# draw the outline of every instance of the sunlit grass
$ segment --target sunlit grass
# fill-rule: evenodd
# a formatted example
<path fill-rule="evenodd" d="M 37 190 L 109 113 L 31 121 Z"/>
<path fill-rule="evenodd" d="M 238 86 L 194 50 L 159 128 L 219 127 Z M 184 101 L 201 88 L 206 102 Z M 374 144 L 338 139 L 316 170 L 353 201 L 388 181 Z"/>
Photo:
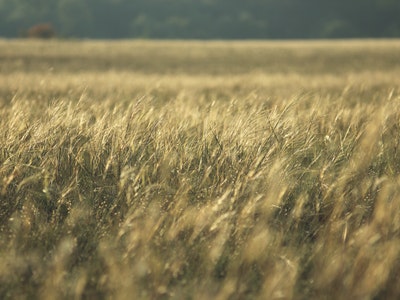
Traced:
<path fill-rule="evenodd" d="M 31 48 L 22 48 L 23 42 L 1 42 L 0 47 L 21 63 L 5 59 L 0 79 L 0 298 L 20 298 L 215 299 L 322 299 L 395 299 L 399 296 L 400 256 L 400 152 L 400 119 L 399 68 L 389 60 L 398 55 L 398 42 L 353 42 L 352 46 L 339 42 L 247 43 L 121 42 L 116 44 L 67 42 L 32 43 Z M 329 57 L 343 58 L 349 64 L 356 56 L 371 64 L 347 65 L 340 74 L 336 59 L 329 63 Z M 275 48 L 288 50 L 280 68 L 265 68 L 280 55 Z M 146 58 L 142 69 L 138 67 L 136 51 Z M 88 48 L 92 59 L 86 64 L 80 58 Z M 107 53 L 114 53 L 107 67 L 103 65 Z M 259 53 L 246 65 L 247 53 Z M 311 59 L 315 53 L 321 58 L 316 62 Z M 75 58 L 81 63 L 80 70 L 73 62 Z M 132 59 L 132 67 L 121 67 Z M 165 55 L 156 52 L 164 48 L 168 49 Z M 199 61 L 215 60 L 202 66 Z"/>

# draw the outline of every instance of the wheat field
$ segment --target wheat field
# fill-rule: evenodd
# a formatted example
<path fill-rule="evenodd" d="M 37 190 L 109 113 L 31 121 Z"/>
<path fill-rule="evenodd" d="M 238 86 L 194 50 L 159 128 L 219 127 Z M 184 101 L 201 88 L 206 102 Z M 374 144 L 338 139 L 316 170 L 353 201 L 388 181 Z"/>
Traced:
<path fill-rule="evenodd" d="M 67 41 L 0 40 L 0 299 L 399 299 L 400 290 L 400 40 L 235 42 L 167 41 Z"/>

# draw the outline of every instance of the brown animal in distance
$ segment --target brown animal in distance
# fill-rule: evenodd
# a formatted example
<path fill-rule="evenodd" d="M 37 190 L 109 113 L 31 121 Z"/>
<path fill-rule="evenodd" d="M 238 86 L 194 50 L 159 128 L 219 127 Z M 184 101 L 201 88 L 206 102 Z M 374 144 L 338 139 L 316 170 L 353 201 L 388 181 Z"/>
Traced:
<path fill-rule="evenodd" d="M 43 23 L 35 25 L 28 29 L 27 33 L 27 37 L 30 38 L 35 38 L 48 39 L 53 38 L 57 35 L 56 34 L 54 27 L 49 23 Z"/>

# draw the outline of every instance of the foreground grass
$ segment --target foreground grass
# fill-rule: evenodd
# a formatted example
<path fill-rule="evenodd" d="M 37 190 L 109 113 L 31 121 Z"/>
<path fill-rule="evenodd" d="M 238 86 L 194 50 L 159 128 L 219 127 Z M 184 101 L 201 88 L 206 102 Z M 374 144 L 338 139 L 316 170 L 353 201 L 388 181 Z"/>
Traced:
<path fill-rule="evenodd" d="M 398 44 L 394 42 L 372 44 L 359 42 L 350 47 L 339 44 L 251 44 L 184 44 L 188 52 L 181 52 L 181 44 L 167 43 L 79 44 L 58 45 L 35 42 L 29 51 L 19 41 L 0 44 L 7 49 L 1 75 L 0 146 L 0 298 L 116 298 L 233 299 L 254 298 L 267 299 L 316 298 L 395 299 L 399 296 L 400 262 L 400 144 L 400 95 L 396 81 L 400 71 L 391 59 L 397 55 Z M 370 65 L 348 65 L 340 72 L 334 57 L 350 62 L 357 56 Z M 287 61 L 281 59 L 282 69 L 262 69 L 279 56 L 283 48 L 286 52 Z M 72 59 L 82 57 L 84 47 L 89 47 L 92 59 L 86 64 L 82 59 L 79 73 Z M 253 64 L 236 63 L 249 52 L 258 54 Z M 101 64 L 111 48 L 114 52 L 111 70 Z M 148 69 L 138 67 L 144 58 L 152 62 Z M 201 65 L 198 60 L 215 59 L 215 64 Z M 311 59 L 316 52 L 321 56 L 317 63 Z M 167 46 L 165 57 L 157 51 Z M 132 48 L 143 55 L 129 54 Z M 126 67 L 129 59 L 133 60 L 131 69 Z M 54 60 L 58 56 L 71 59 Z"/>

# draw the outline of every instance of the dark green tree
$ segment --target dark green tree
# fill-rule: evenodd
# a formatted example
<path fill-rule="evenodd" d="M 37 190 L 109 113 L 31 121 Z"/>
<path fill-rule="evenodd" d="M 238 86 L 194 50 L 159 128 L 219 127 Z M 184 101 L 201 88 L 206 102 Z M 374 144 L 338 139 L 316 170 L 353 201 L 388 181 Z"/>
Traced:
<path fill-rule="evenodd" d="M 0 0 L 0 36 L 14 37 L 37 23 L 52 23 L 61 37 L 114 38 L 133 38 L 137 37 L 160 38 L 238 39 L 255 38 L 329 38 L 374 37 L 400 37 L 400 0 L 338 0 L 334 1 L 324 0 L 173 0 Z"/>

